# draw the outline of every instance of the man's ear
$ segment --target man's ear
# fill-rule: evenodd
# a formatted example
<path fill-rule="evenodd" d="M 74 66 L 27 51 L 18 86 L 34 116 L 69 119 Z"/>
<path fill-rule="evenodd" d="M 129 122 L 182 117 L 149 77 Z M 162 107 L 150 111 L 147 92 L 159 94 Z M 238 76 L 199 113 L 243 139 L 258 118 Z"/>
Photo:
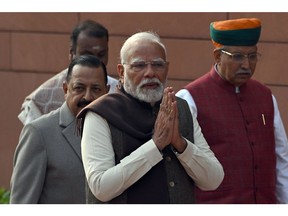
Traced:
<path fill-rule="evenodd" d="M 118 64 L 117 66 L 117 70 L 120 81 L 123 83 L 124 79 L 124 66 L 122 64 Z"/>
<path fill-rule="evenodd" d="M 215 62 L 218 64 L 221 62 L 221 50 L 219 49 L 214 49 L 213 53 Z"/>
<path fill-rule="evenodd" d="M 69 60 L 71 63 L 74 58 L 75 54 L 73 50 L 72 46 L 70 46 L 69 51 Z"/>
<path fill-rule="evenodd" d="M 62 82 L 64 83 L 62 84 L 64 93 L 66 97 L 66 95 L 68 90 L 68 84 L 66 80 Z"/>

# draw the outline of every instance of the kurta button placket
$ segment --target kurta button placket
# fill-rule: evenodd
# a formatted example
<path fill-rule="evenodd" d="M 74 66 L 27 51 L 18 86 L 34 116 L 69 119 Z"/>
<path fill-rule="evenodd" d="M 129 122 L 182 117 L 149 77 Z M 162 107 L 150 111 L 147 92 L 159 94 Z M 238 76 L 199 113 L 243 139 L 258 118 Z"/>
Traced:
<path fill-rule="evenodd" d="M 172 160 L 170 156 L 167 156 L 166 159 L 166 161 L 170 162 Z"/>
<path fill-rule="evenodd" d="M 169 183 L 170 187 L 174 187 L 175 185 L 176 184 L 172 181 L 170 182 Z"/>

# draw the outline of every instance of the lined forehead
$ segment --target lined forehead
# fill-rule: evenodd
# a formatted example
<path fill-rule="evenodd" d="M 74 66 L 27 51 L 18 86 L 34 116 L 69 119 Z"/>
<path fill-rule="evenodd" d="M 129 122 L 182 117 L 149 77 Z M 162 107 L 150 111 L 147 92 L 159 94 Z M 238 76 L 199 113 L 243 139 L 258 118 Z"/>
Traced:
<path fill-rule="evenodd" d="M 131 46 L 127 48 L 126 55 L 126 60 L 133 61 L 145 61 L 166 60 L 166 57 L 164 49 L 157 43 L 149 41 L 138 41 L 136 42 L 131 44 Z"/>
<path fill-rule="evenodd" d="M 231 52 L 236 52 L 245 53 L 256 52 L 257 50 L 257 46 L 224 46 L 223 49 L 228 51 Z"/>
<path fill-rule="evenodd" d="M 84 33 L 83 34 L 81 33 L 78 38 L 77 41 L 77 46 L 91 47 L 96 46 L 94 47 L 99 47 L 98 50 L 101 47 L 106 47 L 108 46 L 108 42 L 106 38 L 102 37 L 96 37 L 90 36 Z"/>
<path fill-rule="evenodd" d="M 95 82 L 101 81 L 105 82 L 105 73 L 103 69 L 99 64 L 99 66 L 91 65 L 84 65 L 78 64 L 74 66 L 72 71 L 72 75 L 71 79 L 72 83 L 91 83 L 93 84 Z"/>

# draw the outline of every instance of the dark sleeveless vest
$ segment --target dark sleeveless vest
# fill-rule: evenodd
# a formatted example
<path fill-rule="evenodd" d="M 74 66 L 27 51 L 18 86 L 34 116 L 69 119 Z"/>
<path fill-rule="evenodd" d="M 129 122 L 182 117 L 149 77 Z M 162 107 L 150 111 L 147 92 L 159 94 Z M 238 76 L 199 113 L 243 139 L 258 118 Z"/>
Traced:
<path fill-rule="evenodd" d="M 197 107 L 197 118 L 203 133 L 209 145 L 224 168 L 225 176 L 223 181 L 217 190 L 206 192 L 199 190 L 196 191 L 196 203 L 275 203 L 276 203 L 275 189 L 276 183 L 276 166 L 275 145 L 273 121 L 274 119 L 274 111 L 271 91 L 266 87 L 254 80 L 250 80 L 240 88 L 240 92 L 236 93 L 234 87 L 220 77 L 213 67 L 211 71 L 185 87 L 193 97 Z"/>
<path fill-rule="evenodd" d="M 116 156 L 116 164 L 125 157 L 152 138 L 154 124 L 159 110 L 160 102 L 156 103 L 154 107 L 147 103 L 139 101 L 127 94 L 122 90 L 113 94 L 109 94 L 102 97 L 93 102 L 80 113 L 78 118 L 83 118 L 88 110 L 92 111 L 100 115 L 107 120 L 111 131 L 113 148 Z M 169 145 L 162 152 L 164 159 L 152 168 L 140 179 L 120 195 L 107 203 L 136 203 L 140 204 L 189 203 L 194 203 L 194 181 L 189 177 L 177 158 Z M 193 142 L 193 120 L 187 102 L 177 97 L 179 114 L 180 128 L 182 136 Z M 102 203 L 93 195 L 88 186 L 86 186 L 86 203 Z"/>

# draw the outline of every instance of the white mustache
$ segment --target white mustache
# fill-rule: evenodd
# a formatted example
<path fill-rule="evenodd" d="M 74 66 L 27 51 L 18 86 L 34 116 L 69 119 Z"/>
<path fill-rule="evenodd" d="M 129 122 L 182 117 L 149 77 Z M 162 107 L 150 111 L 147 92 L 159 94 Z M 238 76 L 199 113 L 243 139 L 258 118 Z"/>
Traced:
<path fill-rule="evenodd" d="M 156 83 L 160 85 L 163 84 L 158 80 L 160 79 L 154 78 L 150 79 L 148 78 L 143 80 L 142 80 L 139 85 L 140 87 L 144 87 L 142 86 L 150 83 Z"/>

